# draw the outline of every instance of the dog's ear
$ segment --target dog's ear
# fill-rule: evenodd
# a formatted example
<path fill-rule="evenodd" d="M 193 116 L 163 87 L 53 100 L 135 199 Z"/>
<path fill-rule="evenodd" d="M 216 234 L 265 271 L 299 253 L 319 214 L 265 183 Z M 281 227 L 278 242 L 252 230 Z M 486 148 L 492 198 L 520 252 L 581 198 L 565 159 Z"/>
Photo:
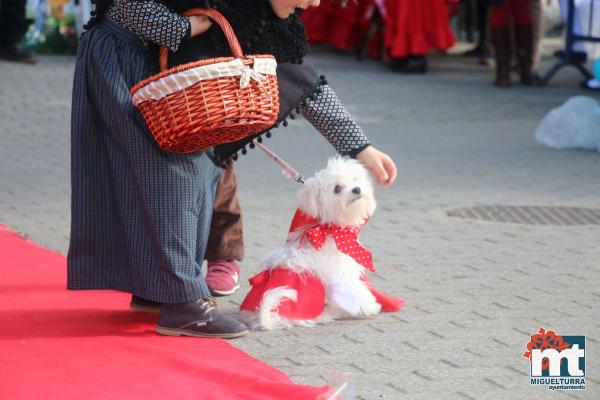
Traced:
<path fill-rule="evenodd" d="M 314 177 L 313 177 L 306 180 L 303 187 L 298 193 L 299 207 L 304 213 L 312 217 L 319 218 L 319 211 L 318 206 L 320 195 L 320 189 L 318 184 L 318 180 Z"/>

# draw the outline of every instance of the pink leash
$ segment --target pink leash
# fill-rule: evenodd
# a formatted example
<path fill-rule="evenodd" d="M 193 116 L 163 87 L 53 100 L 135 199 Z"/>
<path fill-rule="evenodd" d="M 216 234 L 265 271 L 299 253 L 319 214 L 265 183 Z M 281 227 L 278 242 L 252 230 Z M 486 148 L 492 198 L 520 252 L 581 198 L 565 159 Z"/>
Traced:
<path fill-rule="evenodd" d="M 305 183 L 303 175 L 297 171 L 286 162 L 260 142 L 255 138 L 252 142 L 262 150 L 273 160 L 283 168 L 283 172 L 285 176 L 299 183 L 303 184 Z"/>

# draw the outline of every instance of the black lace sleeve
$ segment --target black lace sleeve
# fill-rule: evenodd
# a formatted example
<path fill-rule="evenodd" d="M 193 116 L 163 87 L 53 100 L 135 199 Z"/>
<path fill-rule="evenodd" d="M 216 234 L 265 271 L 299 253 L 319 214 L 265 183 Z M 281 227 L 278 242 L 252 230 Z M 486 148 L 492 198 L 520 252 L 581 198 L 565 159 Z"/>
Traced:
<path fill-rule="evenodd" d="M 301 109 L 303 115 L 334 147 L 340 154 L 355 157 L 362 150 L 371 144 L 360 127 L 343 105 L 335 92 L 328 85 L 324 85 L 319 93 L 312 99 L 307 99 L 304 103 Z"/>
<path fill-rule="evenodd" d="M 168 48 L 172 51 L 176 51 L 179 47 L 183 39 L 190 36 L 191 30 L 191 26 L 188 18 L 180 15 L 171 11 L 167 6 L 156 1 L 148 0 L 115 0 L 107 12 L 107 16 L 116 22 L 134 32 L 138 37 L 147 42 L 151 42 Z"/>

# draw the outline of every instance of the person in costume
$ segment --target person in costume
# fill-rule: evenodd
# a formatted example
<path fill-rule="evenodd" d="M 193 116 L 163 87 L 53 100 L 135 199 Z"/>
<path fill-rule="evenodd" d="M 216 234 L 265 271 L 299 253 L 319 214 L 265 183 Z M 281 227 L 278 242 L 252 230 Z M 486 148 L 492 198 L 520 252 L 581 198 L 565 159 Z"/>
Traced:
<path fill-rule="evenodd" d="M 230 338 L 247 334 L 247 326 L 219 311 L 201 272 L 209 233 L 216 187 L 222 172 L 215 153 L 224 161 L 241 148 L 232 145 L 213 150 L 188 154 L 168 153 L 159 149 L 137 109 L 132 104 L 129 92 L 134 85 L 157 71 L 157 45 L 166 47 L 175 52 L 197 35 L 206 35 L 206 57 L 226 50 L 211 33 L 216 31 L 206 17 L 184 17 L 165 2 L 145 0 L 98 0 L 93 14 L 79 45 L 74 76 L 71 130 L 72 213 L 71 237 L 67 260 L 68 268 L 68 288 L 72 290 L 110 289 L 133 293 L 132 302 L 160 304 L 157 332 L 162 334 Z M 253 45 L 270 54 L 290 59 L 288 65 L 304 56 L 298 49 L 307 48 L 303 33 L 294 29 L 297 17 L 293 10 L 319 4 L 317 0 L 223 0 L 209 4 L 225 14 L 234 25 L 245 53 L 252 54 Z M 348 125 L 337 125 L 338 120 L 351 120 L 332 90 L 317 76 L 303 69 L 305 76 L 315 78 L 313 85 L 319 89 L 318 93 L 310 93 L 300 104 L 306 117 L 323 126 L 322 130 L 339 152 L 357 151 L 356 155 L 383 185 L 392 184 L 397 170 L 390 157 L 374 148 L 359 129 L 348 130 Z M 275 41 L 251 43 L 250 34 L 259 37 L 259 27 L 274 29 L 262 33 Z M 289 88 L 302 87 L 295 82 L 282 80 L 282 94 Z M 248 3 L 255 5 L 256 11 L 248 15 L 241 12 Z M 332 104 L 336 106 L 337 114 L 328 116 L 327 111 Z M 283 35 L 287 41 L 277 41 Z"/>

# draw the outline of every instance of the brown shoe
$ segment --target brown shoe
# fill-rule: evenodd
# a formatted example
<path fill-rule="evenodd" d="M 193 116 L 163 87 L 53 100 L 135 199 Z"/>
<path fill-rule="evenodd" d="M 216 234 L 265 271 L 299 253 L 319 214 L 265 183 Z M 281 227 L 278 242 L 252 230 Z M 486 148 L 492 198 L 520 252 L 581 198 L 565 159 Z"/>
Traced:
<path fill-rule="evenodd" d="M 494 46 L 496 59 L 496 74 L 495 85 L 498 87 L 511 87 L 510 76 L 510 56 L 511 52 L 510 47 L 510 36 L 508 27 L 503 27 L 501 28 L 492 28 L 491 32 L 492 40 Z"/>
<path fill-rule="evenodd" d="M 206 299 L 201 299 L 195 302 L 174 304 L 163 304 L 160 309 L 159 318 L 156 332 L 163 335 L 176 336 L 207 337 L 229 339 L 243 336 L 249 333 L 248 327 L 246 325 L 234 318 L 226 315 L 218 310 L 217 311 L 215 299 L 210 298 Z"/>

